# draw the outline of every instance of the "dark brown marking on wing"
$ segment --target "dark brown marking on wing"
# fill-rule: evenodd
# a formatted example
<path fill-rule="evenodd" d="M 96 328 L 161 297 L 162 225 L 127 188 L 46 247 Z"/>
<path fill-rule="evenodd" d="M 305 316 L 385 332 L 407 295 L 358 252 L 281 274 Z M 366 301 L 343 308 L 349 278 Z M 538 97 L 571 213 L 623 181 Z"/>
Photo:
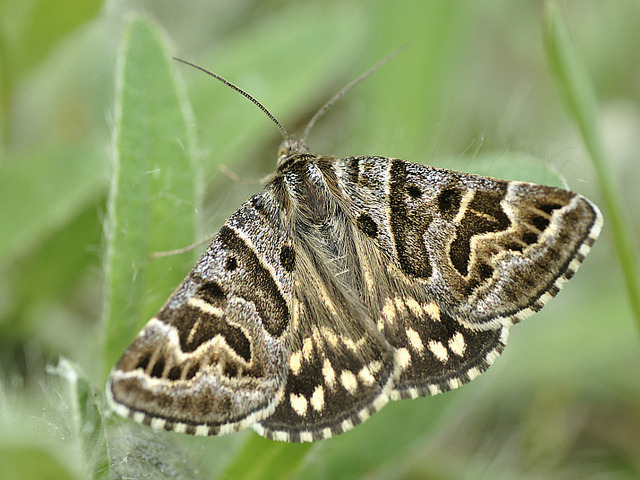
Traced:
<path fill-rule="evenodd" d="M 233 294 L 253 303 L 265 329 L 270 335 L 280 337 L 289 324 L 290 314 L 287 305 L 271 273 L 262 263 L 255 252 L 234 230 L 227 226 L 223 226 L 217 237 L 223 247 L 238 260 L 238 268 L 242 268 L 245 279 L 241 282 L 233 283 Z"/>
<path fill-rule="evenodd" d="M 376 238 L 378 231 L 378 226 L 370 215 L 366 213 L 362 213 L 364 214 L 359 215 L 357 219 L 357 224 L 359 229 L 364 233 L 371 238 Z"/>
<path fill-rule="evenodd" d="M 406 203 L 410 200 L 415 200 L 411 193 L 407 191 L 408 186 L 407 177 L 406 162 L 399 160 L 392 160 L 390 172 L 390 189 L 389 193 L 390 215 L 390 224 L 398 258 L 400 265 L 404 272 L 412 276 L 428 279 L 432 273 L 432 267 L 423 237 L 432 220 L 432 216 L 412 211 Z"/>
<path fill-rule="evenodd" d="M 170 322 L 177 328 L 182 351 L 186 353 L 195 351 L 201 345 L 219 335 L 224 339 L 228 346 L 248 363 L 251 359 L 250 341 L 241 329 L 228 323 L 224 317 L 218 316 L 187 304 L 183 304 L 175 313 Z"/>
<path fill-rule="evenodd" d="M 291 273 L 295 268 L 295 251 L 291 245 L 283 245 L 280 250 L 279 259 L 280 257 L 280 262 L 282 266 L 287 272 Z"/>
<path fill-rule="evenodd" d="M 453 265 L 461 276 L 467 276 L 469 272 L 469 266 L 471 258 L 471 242 L 474 236 L 507 230 L 512 223 L 503 210 L 500 203 L 504 198 L 507 189 L 504 185 L 499 184 L 501 188 L 490 191 L 477 191 L 468 206 L 461 221 L 456 230 L 456 235 L 450 246 L 450 258 Z"/>

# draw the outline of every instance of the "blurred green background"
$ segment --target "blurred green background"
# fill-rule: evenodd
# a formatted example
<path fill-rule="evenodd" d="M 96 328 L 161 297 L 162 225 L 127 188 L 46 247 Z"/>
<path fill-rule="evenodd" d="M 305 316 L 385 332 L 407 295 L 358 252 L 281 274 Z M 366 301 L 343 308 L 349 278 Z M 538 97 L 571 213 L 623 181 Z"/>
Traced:
<path fill-rule="evenodd" d="M 260 187 L 232 182 L 217 170 L 223 164 L 247 178 L 259 178 L 273 171 L 280 133 L 262 113 L 240 96 L 199 72 L 169 60 L 172 54 L 213 70 L 257 97 L 292 132 L 299 132 L 311 115 L 336 91 L 394 49 L 410 41 L 411 46 L 347 95 L 317 125 L 307 140 L 314 152 L 342 156 L 363 154 L 382 155 L 495 176 L 552 182 L 559 175 L 568 187 L 601 204 L 597 182 L 575 126 L 566 110 L 546 60 L 543 38 L 544 2 L 531 0 L 449 1 L 253 1 L 245 0 L 183 1 L 1 0 L 0 17 L 0 478 L 194 478 L 543 479 L 632 479 L 640 477 L 640 344 L 606 217 L 602 235 L 579 273 L 541 313 L 512 329 L 508 348 L 487 373 L 465 387 L 438 397 L 393 403 L 347 434 L 312 445 L 288 445 L 265 441 L 250 431 L 218 438 L 194 438 L 152 430 L 111 417 L 104 406 L 104 375 L 147 318 L 159 308 L 193 263 L 193 254 L 145 263 L 147 252 L 181 247 L 216 230 L 240 203 Z M 624 217 L 636 239 L 640 229 L 640 56 L 640 2 L 575 0 L 558 3 L 597 93 L 599 121 L 607 160 L 625 208 Z M 135 166 L 155 180 L 134 185 L 126 173 Z"/>

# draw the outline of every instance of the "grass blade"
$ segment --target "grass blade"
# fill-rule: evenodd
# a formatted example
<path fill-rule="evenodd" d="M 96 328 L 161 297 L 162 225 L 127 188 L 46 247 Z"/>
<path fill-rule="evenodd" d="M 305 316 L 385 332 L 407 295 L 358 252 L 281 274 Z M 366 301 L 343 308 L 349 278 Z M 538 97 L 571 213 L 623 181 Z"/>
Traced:
<path fill-rule="evenodd" d="M 598 120 L 598 112 L 596 96 L 584 66 L 556 4 L 548 2 L 545 11 L 544 36 L 548 63 L 555 76 L 561 95 L 567 104 L 572 118 L 579 130 L 588 153 L 594 166 L 599 183 L 606 213 L 606 219 L 610 226 L 624 277 L 628 295 L 638 328 L 640 331 L 640 285 L 638 277 L 638 264 L 631 238 L 631 234 L 623 210 L 616 182 L 610 173 L 612 170 L 606 162 Z"/>

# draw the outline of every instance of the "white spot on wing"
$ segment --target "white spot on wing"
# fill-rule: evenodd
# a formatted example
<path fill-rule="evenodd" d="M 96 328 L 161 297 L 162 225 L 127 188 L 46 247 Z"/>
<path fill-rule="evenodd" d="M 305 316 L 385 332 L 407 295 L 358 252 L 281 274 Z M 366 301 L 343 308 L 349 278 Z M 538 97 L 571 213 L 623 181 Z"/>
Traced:
<path fill-rule="evenodd" d="M 224 424 L 220 425 L 217 435 L 222 435 L 237 431 L 238 431 L 238 424 L 230 423 L 226 423 L 228 424 Z"/>
<path fill-rule="evenodd" d="M 590 246 L 588 244 L 584 244 L 579 248 L 578 253 L 585 257 L 586 257 L 590 250 Z"/>
<path fill-rule="evenodd" d="M 372 374 L 374 374 L 378 373 L 381 369 L 382 365 L 380 361 L 375 360 L 371 362 L 370 362 L 368 366 L 369 370 Z"/>
<path fill-rule="evenodd" d="M 421 306 L 414 298 L 408 297 L 408 298 L 404 300 L 406 305 L 413 314 L 414 316 L 421 317 L 423 313 L 423 310 Z"/>
<path fill-rule="evenodd" d="M 317 385 L 310 399 L 310 403 L 314 410 L 318 412 L 322 411 L 324 407 L 324 390 L 322 385 Z"/>
<path fill-rule="evenodd" d="M 121 404 L 117 403 L 111 403 L 111 408 L 119 415 L 126 418 L 129 417 L 130 412 L 129 408 Z M 113 402 L 113 399 L 110 399 L 110 403 Z"/>
<path fill-rule="evenodd" d="M 388 324 L 393 324 L 396 314 L 396 310 L 390 298 L 387 298 L 384 305 L 382 309 L 382 315 Z"/>
<path fill-rule="evenodd" d="M 297 395 L 291 392 L 290 397 L 290 404 L 295 413 L 302 417 L 306 416 L 307 408 L 307 404 L 308 406 L 307 399 L 302 395 Z"/>
<path fill-rule="evenodd" d="M 347 431 L 352 429 L 354 425 L 353 426 L 353 422 L 349 419 L 345 419 L 341 424 L 342 430 L 346 432 Z"/>
<path fill-rule="evenodd" d="M 300 371 L 301 367 L 302 356 L 302 352 L 299 350 L 292 354 L 290 358 L 289 365 L 291 371 L 294 375 L 298 375 Z"/>
<path fill-rule="evenodd" d="M 375 412 L 381 409 L 389 401 L 389 397 L 385 394 L 381 395 L 375 399 L 371 406 L 373 412 Z"/>
<path fill-rule="evenodd" d="M 313 344 L 312 339 L 309 337 L 304 340 L 303 344 L 302 351 L 304 357 L 307 362 L 311 358 L 313 351 Z"/>
<path fill-rule="evenodd" d="M 493 350 L 489 352 L 485 358 L 485 362 L 489 365 L 492 365 L 497 357 L 499 356 L 499 352 L 495 349 L 493 349 Z"/>
<path fill-rule="evenodd" d="M 154 429 L 160 430 L 163 429 L 166 424 L 166 420 L 161 418 L 153 418 L 151 421 L 150 426 Z"/>
<path fill-rule="evenodd" d="M 547 292 L 541 296 L 538 300 L 538 301 L 541 305 L 545 305 L 553 296 L 550 292 Z"/>
<path fill-rule="evenodd" d="M 415 388 L 410 388 L 407 392 L 409 398 L 414 399 L 419 397 L 419 391 Z"/>
<path fill-rule="evenodd" d="M 368 386 L 372 386 L 375 382 L 375 378 L 367 366 L 364 366 L 358 373 L 358 377 L 362 383 Z"/>
<path fill-rule="evenodd" d="M 448 355 L 447 350 L 441 342 L 433 340 L 429 342 L 428 346 L 432 353 L 442 362 L 446 362 L 448 359 Z"/>
<path fill-rule="evenodd" d="M 335 372 L 329 360 L 325 358 L 323 365 L 322 371 L 325 382 L 329 388 L 333 388 L 335 381 Z"/>
<path fill-rule="evenodd" d="M 411 361 L 411 356 L 409 352 L 406 348 L 398 348 L 395 355 L 396 362 L 400 370 L 405 370 L 409 365 Z"/>
<path fill-rule="evenodd" d="M 570 263 L 567 269 L 576 272 L 579 267 L 581 263 L 581 261 L 576 258 L 574 258 Z"/>
<path fill-rule="evenodd" d="M 361 423 L 367 420 L 370 416 L 368 409 L 363 409 L 365 410 L 361 410 L 358 414 L 358 418 L 360 419 Z"/>
<path fill-rule="evenodd" d="M 348 348 L 354 352 L 354 353 L 358 350 L 360 342 L 359 340 L 358 343 L 354 342 L 351 338 L 344 336 L 340 336 L 341 339 L 346 348 Z"/>
<path fill-rule="evenodd" d="M 423 307 L 424 310 L 427 315 L 434 320 L 440 320 L 440 309 L 436 303 L 432 302 Z"/>
<path fill-rule="evenodd" d="M 275 431 L 274 433 L 273 431 L 273 436 L 274 440 L 285 442 L 289 441 L 290 436 L 288 432 L 282 431 Z"/>
<path fill-rule="evenodd" d="M 470 381 L 474 379 L 480 375 L 481 374 L 480 370 L 476 367 L 473 367 L 467 371 L 467 375 Z"/>
<path fill-rule="evenodd" d="M 457 378 L 453 378 L 449 380 L 449 386 L 452 390 L 455 389 L 456 389 L 462 385 L 461 381 Z"/>
<path fill-rule="evenodd" d="M 312 432 L 300 432 L 300 441 L 303 442 L 310 442 L 314 441 Z"/>
<path fill-rule="evenodd" d="M 457 332 L 448 342 L 449 349 L 455 354 L 461 357 L 463 356 L 466 349 L 466 344 L 463 336 L 461 332 Z"/>
<path fill-rule="evenodd" d="M 335 348 L 336 347 L 338 342 L 338 338 L 336 334 L 331 330 L 327 328 L 323 328 L 322 331 L 322 338 L 324 338 L 331 346 Z"/>
<path fill-rule="evenodd" d="M 424 350 L 424 345 L 419 335 L 414 329 L 408 328 L 406 331 L 406 335 L 412 348 L 419 353 Z"/>
<path fill-rule="evenodd" d="M 347 392 L 351 394 L 355 393 L 358 384 L 357 379 L 354 373 L 348 370 L 343 370 L 340 375 L 340 382 Z"/>
<path fill-rule="evenodd" d="M 397 312 L 404 315 L 404 313 L 405 315 L 407 310 L 407 306 L 404 299 L 400 297 L 395 297 L 394 302 Z"/>

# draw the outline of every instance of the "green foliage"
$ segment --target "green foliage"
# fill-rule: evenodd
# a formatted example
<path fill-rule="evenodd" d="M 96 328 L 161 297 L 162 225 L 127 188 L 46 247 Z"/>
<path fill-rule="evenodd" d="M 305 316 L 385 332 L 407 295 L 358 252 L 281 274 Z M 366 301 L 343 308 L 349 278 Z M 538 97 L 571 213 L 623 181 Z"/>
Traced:
<path fill-rule="evenodd" d="M 108 204 L 106 277 L 107 297 L 104 322 L 106 329 L 105 362 L 109 370 L 145 323 L 157 312 L 158 301 L 170 294 L 193 263 L 193 256 L 185 255 L 177 258 L 149 261 L 149 254 L 191 244 L 196 238 L 196 213 L 199 203 L 197 181 L 200 177 L 194 156 L 196 150 L 192 115 L 178 77 L 173 73 L 175 66 L 163 41 L 152 24 L 145 20 L 133 19 L 125 29 L 122 51 L 118 59 L 112 181 Z"/>
<path fill-rule="evenodd" d="M 232 2 L 144 2 L 35 2 L 0 2 L 0 225 L 0 478 L 480 478 L 636 478 L 640 473 L 640 388 L 640 357 L 622 277 L 614 267 L 614 244 L 619 253 L 628 286 L 638 272 L 630 232 L 639 231 L 638 164 L 618 152 L 638 152 L 639 124 L 616 122 L 630 134 L 613 138 L 607 125 L 621 104 L 638 119 L 640 86 L 635 47 L 639 41 L 640 7 L 632 0 L 607 7 L 594 2 L 567 3 L 564 8 L 585 61 L 581 66 L 556 8 L 532 2 L 372 1 Z M 474 173 L 571 187 L 601 204 L 614 241 L 605 232 L 575 279 L 542 313 L 513 329 L 508 349 L 491 370 L 468 386 L 442 396 L 392 403 L 350 433 L 308 446 L 270 442 L 249 431 L 217 438 L 196 438 L 155 431 L 112 416 L 104 406 L 104 377 L 141 326 L 154 314 L 193 265 L 195 253 L 149 261 L 149 253 L 183 247 L 214 230 L 257 186 L 246 187 L 218 174 L 221 163 L 247 178 L 259 178 L 273 170 L 279 131 L 251 103 L 204 75 L 170 59 L 175 55 L 215 71 L 258 98 L 293 133 L 299 133 L 310 116 L 338 89 L 406 41 L 412 46 L 343 98 L 316 126 L 307 140 L 315 152 L 341 156 L 361 154 L 388 155 Z M 564 116 L 544 61 L 546 55 L 594 166 L 594 175 Z"/>
<path fill-rule="evenodd" d="M 545 38 L 549 62 L 558 82 L 563 97 L 580 132 L 587 151 L 596 170 L 603 198 L 622 270 L 625 278 L 628 295 L 638 328 L 640 330 L 640 281 L 638 277 L 638 261 L 634 248 L 630 229 L 626 220 L 618 190 L 617 182 L 611 174 L 611 169 L 604 152 L 598 119 L 595 95 L 588 76 L 570 37 L 567 28 L 554 3 L 549 2 L 546 9 Z"/>

